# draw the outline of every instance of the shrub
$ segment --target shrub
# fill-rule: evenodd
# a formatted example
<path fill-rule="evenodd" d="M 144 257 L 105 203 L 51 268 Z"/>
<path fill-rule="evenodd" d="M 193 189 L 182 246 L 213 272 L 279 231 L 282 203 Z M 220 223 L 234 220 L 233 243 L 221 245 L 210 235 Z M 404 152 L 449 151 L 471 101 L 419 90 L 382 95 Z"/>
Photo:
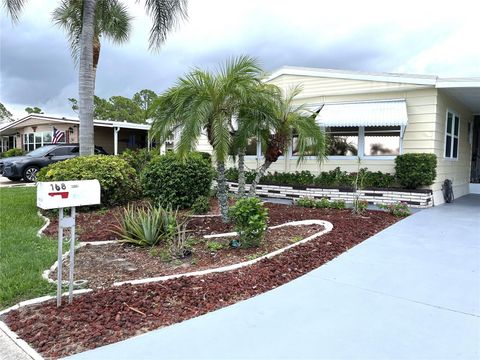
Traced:
<path fill-rule="evenodd" d="M 412 213 L 405 202 L 396 202 L 398 203 L 388 204 L 381 204 L 380 203 L 379 208 L 387 210 L 389 213 L 397 217 L 404 217 L 408 216 Z"/>
<path fill-rule="evenodd" d="M 129 163 L 135 170 L 139 175 L 143 171 L 144 167 L 149 163 L 154 156 L 158 154 L 158 149 L 149 150 L 146 148 L 135 150 L 127 149 L 119 156 L 123 159 Z"/>
<path fill-rule="evenodd" d="M 326 172 L 322 172 L 316 177 L 314 181 L 316 185 L 323 186 L 327 186 L 352 187 L 355 179 L 355 173 L 349 174 L 345 171 L 341 171 L 340 167 L 338 167 L 333 170 Z"/>
<path fill-rule="evenodd" d="M 119 225 L 116 232 L 121 238 L 121 242 L 142 246 L 152 246 L 156 245 L 162 240 L 166 242 L 174 236 L 177 230 L 177 221 L 176 214 L 170 209 L 165 209 L 161 207 L 154 207 L 150 206 L 142 207 L 129 206 L 124 211 L 123 217 L 119 220 Z"/>
<path fill-rule="evenodd" d="M 255 247 L 259 246 L 264 237 L 266 230 L 266 223 L 268 219 L 268 209 L 266 209 L 258 198 L 251 197 L 238 200 L 235 205 L 229 209 L 229 215 L 235 224 L 235 229 L 239 234 L 241 246 L 245 248 Z"/>
<path fill-rule="evenodd" d="M 345 201 L 343 200 L 335 200 L 330 203 L 330 208 L 335 209 L 345 209 L 346 207 Z"/>
<path fill-rule="evenodd" d="M 123 159 L 117 156 L 92 155 L 79 157 L 55 163 L 41 169 L 37 175 L 38 181 L 59 181 L 96 179 L 100 182 L 101 190 L 101 204 L 105 206 L 111 206 L 125 203 L 138 197 L 141 192 L 137 175 L 132 167 Z"/>
<path fill-rule="evenodd" d="M 173 152 L 168 154 L 154 157 L 145 167 L 141 175 L 141 181 L 146 195 L 164 205 L 170 206 L 174 208 L 189 208 L 199 196 L 208 196 L 210 191 L 214 172 L 211 163 L 203 158 L 198 154 L 189 154 L 185 160 L 179 159 Z"/>
<path fill-rule="evenodd" d="M 358 198 L 354 200 L 352 209 L 353 213 L 359 215 L 364 214 L 368 207 L 368 202 L 364 200 L 359 200 Z"/>
<path fill-rule="evenodd" d="M 296 200 L 296 204 L 299 206 L 309 208 L 315 208 L 316 206 L 316 200 L 315 200 L 311 198 L 304 197 Z"/>
<path fill-rule="evenodd" d="M 0 157 L 5 158 L 7 157 L 20 156 L 24 155 L 26 153 L 24 150 L 16 148 L 12 148 L 0 154 Z"/>
<path fill-rule="evenodd" d="M 225 172 L 225 174 L 227 181 L 234 182 L 238 182 L 238 169 L 236 168 L 228 168 Z M 256 176 L 256 172 L 254 171 L 245 171 L 245 181 L 250 184 L 252 183 Z"/>
<path fill-rule="evenodd" d="M 328 199 L 326 198 L 321 198 L 323 199 L 318 200 L 315 205 L 316 208 L 326 209 L 330 208 L 330 203 Z"/>
<path fill-rule="evenodd" d="M 192 205 L 191 209 L 194 214 L 204 214 L 208 212 L 210 208 L 210 204 L 209 197 L 207 196 L 199 196 L 194 202 Z"/>
<path fill-rule="evenodd" d="M 402 186 L 408 189 L 415 189 L 422 186 L 427 186 L 432 185 L 436 177 L 436 172 L 437 160 L 435 154 L 419 153 L 410 153 L 397 156 L 395 162 L 396 177 Z"/>

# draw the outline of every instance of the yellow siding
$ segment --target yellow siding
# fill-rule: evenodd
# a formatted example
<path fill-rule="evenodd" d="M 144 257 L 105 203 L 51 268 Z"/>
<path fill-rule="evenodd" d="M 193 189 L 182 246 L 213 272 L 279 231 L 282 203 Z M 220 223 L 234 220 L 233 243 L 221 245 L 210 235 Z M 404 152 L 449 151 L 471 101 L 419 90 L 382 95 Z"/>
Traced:
<path fill-rule="evenodd" d="M 441 193 L 441 187 L 444 180 L 448 178 L 453 181 L 454 191 L 454 196 L 459 197 L 468 193 L 468 188 L 470 180 L 471 155 L 472 150 L 468 140 L 468 123 L 473 120 L 473 114 L 463 105 L 449 97 L 441 91 L 439 91 L 437 108 L 436 121 L 437 126 L 434 133 L 435 137 L 435 141 L 433 147 L 433 151 L 437 156 L 438 161 L 437 172 L 437 178 L 435 182 L 432 186 L 437 204 L 443 202 L 443 197 Z M 445 132 L 447 109 L 451 110 L 459 115 L 460 119 L 459 130 L 459 145 L 458 160 L 444 159 Z"/>
<path fill-rule="evenodd" d="M 303 88 L 302 94 L 298 98 L 306 98 L 322 96 L 343 95 L 353 94 L 357 95 L 361 93 L 400 91 L 415 89 L 419 89 L 426 86 L 397 83 L 376 81 L 356 80 L 333 78 L 290 75 L 282 75 L 269 82 L 285 89 L 296 85 L 301 84 Z"/>

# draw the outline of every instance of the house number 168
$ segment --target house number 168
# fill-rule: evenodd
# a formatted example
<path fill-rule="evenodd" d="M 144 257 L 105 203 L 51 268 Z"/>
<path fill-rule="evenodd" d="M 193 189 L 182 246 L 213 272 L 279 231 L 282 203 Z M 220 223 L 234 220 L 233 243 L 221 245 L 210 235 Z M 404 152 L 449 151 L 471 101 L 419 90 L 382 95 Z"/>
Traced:
<path fill-rule="evenodd" d="M 63 182 L 61 185 L 56 184 L 54 185 L 55 184 L 50 184 L 50 185 L 52 189 L 52 191 L 66 190 L 66 186 Z"/>

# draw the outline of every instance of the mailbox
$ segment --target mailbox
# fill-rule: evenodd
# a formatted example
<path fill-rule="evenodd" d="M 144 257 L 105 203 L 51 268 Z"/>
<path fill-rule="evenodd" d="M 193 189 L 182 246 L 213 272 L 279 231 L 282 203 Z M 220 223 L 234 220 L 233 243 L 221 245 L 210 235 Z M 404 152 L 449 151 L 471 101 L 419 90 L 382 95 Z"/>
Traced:
<path fill-rule="evenodd" d="M 69 303 L 72 303 L 73 293 L 74 271 L 75 237 L 75 220 L 76 212 L 75 208 L 79 206 L 95 205 L 100 204 L 100 185 L 98 180 L 80 180 L 76 181 L 37 182 L 37 207 L 45 210 L 52 209 L 59 209 L 58 234 L 57 287 L 57 307 L 61 306 L 62 286 L 62 268 L 63 228 L 70 228 L 70 244 L 69 257 L 70 261 L 69 276 Z M 64 208 L 71 208 L 70 216 L 64 218 Z"/>
<path fill-rule="evenodd" d="M 60 208 L 74 207 L 100 204 L 100 185 L 98 180 L 81 180 L 77 181 L 37 182 L 37 206 L 42 209 L 46 210 Z"/>

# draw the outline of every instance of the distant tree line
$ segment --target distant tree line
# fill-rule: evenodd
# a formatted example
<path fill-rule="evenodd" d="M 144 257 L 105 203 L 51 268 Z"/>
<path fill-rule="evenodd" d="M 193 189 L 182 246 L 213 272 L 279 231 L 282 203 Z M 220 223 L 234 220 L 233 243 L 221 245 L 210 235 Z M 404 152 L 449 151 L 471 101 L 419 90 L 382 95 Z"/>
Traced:
<path fill-rule="evenodd" d="M 151 117 L 152 106 L 153 102 L 157 99 L 158 95 L 152 90 L 144 89 L 134 94 L 132 98 L 129 98 L 121 96 L 113 96 L 108 99 L 106 99 L 96 96 L 94 98 L 94 118 L 100 120 L 123 121 L 138 123 L 145 123 L 147 119 Z M 78 102 L 76 98 L 69 98 L 68 101 L 70 102 L 72 110 L 76 112 L 78 111 Z"/>

